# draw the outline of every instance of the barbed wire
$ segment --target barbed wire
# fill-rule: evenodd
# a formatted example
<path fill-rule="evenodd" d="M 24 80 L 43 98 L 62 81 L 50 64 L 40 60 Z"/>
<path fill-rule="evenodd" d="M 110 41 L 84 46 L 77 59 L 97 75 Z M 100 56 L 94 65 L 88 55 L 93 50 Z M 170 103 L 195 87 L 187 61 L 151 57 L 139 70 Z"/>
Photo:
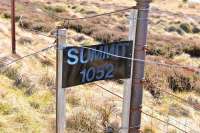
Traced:
<path fill-rule="evenodd" d="M 44 58 L 49 60 L 55 63 L 57 62 L 52 58 L 42 54 L 43 53 L 37 53 L 40 55 Z M 35 52 L 37 51 L 31 48 L 32 47 L 25 46 L 27 49 L 33 51 L 31 52 Z"/>
<path fill-rule="evenodd" d="M 109 90 L 104 87 L 103 87 L 100 85 L 94 82 L 94 84 L 102 89 L 115 96 L 121 99 L 123 99 L 123 97 Z"/>
<path fill-rule="evenodd" d="M 166 130 L 160 126 L 161 123 L 158 124 L 160 125 L 152 123 L 153 124 L 155 125 L 151 125 L 151 132 L 154 132 L 153 127 L 157 127 L 156 128 L 157 133 L 159 131 L 161 131 L 161 133 L 169 133 L 167 132 L 166 131 Z M 145 119 L 143 118 L 145 117 L 140 118 L 143 119 L 141 121 L 141 125 L 143 122 L 144 125 L 143 125 L 145 129 L 145 125 L 147 123 L 149 123 L 149 121 Z M 151 120 L 153 120 L 153 119 L 152 117 Z M 163 122 L 162 125 L 163 127 Z M 148 117 L 149 117 L 149 116 L 148 115 Z M 154 122 L 155 121 L 153 121 L 153 122 Z"/>
<path fill-rule="evenodd" d="M 109 12 L 95 15 L 82 17 L 76 18 L 67 18 L 56 15 L 53 13 L 50 14 L 49 12 L 46 12 L 43 10 L 45 13 L 45 14 L 50 15 L 59 19 L 61 19 L 65 21 L 73 21 L 78 20 L 89 19 L 103 16 L 107 16 L 113 14 L 124 12 L 132 9 L 136 9 L 136 6 L 131 6 L 126 8 L 125 8 L 117 10 L 116 10 Z"/>
<path fill-rule="evenodd" d="M 180 131 L 186 133 L 190 133 L 185 130 L 173 124 L 168 121 L 166 123 L 166 121 L 159 118 L 153 115 L 153 112 L 152 114 L 148 113 L 144 112 L 146 111 L 141 111 L 142 114 L 146 114 L 145 115 L 157 120 L 160 122 L 161 122 L 167 125 L 168 126 L 169 125 Z M 162 129 L 157 125 L 156 128 L 160 129 L 162 131 L 166 131 Z M 122 127 L 119 129 L 127 129 L 130 127 Z M 135 127 L 131 127 L 129 128 L 133 128 Z M 192 129 L 191 126 L 190 129 Z"/>
<path fill-rule="evenodd" d="M 40 50 L 30 54 L 24 56 L 14 60 L 8 63 L 1 66 L 0 67 L 1 69 L 9 66 L 13 64 L 26 58 L 40 53 L 48 50 L 55 47 L 57 45 L 52 45 L 50 46 L 49 46 Z"/>
<path fill-rule="evenodd" d="M 200 111 L 200 104 L 198 104 L 190 103 L 189 101 L 182 98 L 178 96 L 163 89 L 160 89 L 161 91 L 167 93 L 167 94 L 172 96 L 177 99 L 178 99 L 183 102 L 189 105 L 193 108 L 199 111 Z"/>
<path fill-rule="evenodd" d="M 163 116 L 167 118 L 169 122 L 170 121 L 174 121 L 179 124 L 183 126 L 188 127 L 189 129 L 193 129 L 192 128 L 186 125 L 180 121 L 176 120 L 177 119 L 170 117 L 169 119 L 169 115 L 165 115 L 162 113 L 154 109 L 151 108 L 153 107 L 143 103 L 144 107 L 148 108 L 154 112 L 155 113 L 161 116 Z"/>
<path fill-rule="evenodd" d="M 159 121 L 166 124 L 171 126 L 185 133 L 190 133 L 180 128 L 175 125 L 160 119 L 161 118 L 158 118 L 154 116 L 143 111 L 141 112 L 146 115 Z"/>
<path fill-rule="evenodd" d="M 2 61 L 7 57 L 2 57 L 1 59 L 0 57 L 0 63 Z"/>
<path fill-rule="evenodd" d="M 102 16 L 106 16 L 109 15 L 123 12 L 128 10 L 135 9 L 135 6 L 133 6 L 119 10 L 116 10 L 111 12 L 99 14 L 91 16 L 82 17 L 78 18 L 67 18 L 64 20 L 69 21 L 76 20 L 89 19 L 98 17 Z"/>

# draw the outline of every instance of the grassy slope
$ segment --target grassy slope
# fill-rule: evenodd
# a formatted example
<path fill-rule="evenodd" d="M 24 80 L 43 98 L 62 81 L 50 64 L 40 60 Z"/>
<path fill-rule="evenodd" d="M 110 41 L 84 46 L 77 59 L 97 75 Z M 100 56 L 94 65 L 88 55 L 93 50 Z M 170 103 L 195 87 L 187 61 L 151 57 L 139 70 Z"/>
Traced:
<path fill-rule="evenodd" d="M 9 73 L 1 72 L 0 89 L 0 132 L 52 132 L 55 128 L 55 90 L 54 92 L 55 83 L 54 79 L 55 66 L 54 62 L 40 55 L 26 59 L 12 66 L 11 69 L 5 69 Z M 188 8 L 187 5 L 181 3 L 182 7 L 179 9 L 180 3 L 170 1 L 171 6 L 166 6 L 165 2 L 156 1 L 153 5 L 150 17 L 149 40 L 150 47 L 154 48 L 158 46 L 158 52 L 153 51 L 153 56 L 149 56 L 148 59 L 153 60 L 161 60 L 165 62 L 173 62 L 187 64 L 193 64 L 198 67 L 199 58 L 185 58 L 184 54 L 176 54 L 171 58 L 168 51 L 178 50 L 186 45 L 190 46 L 195 45 L 199 46 L 199 34 L 187 33 L 181 35 L 177 32 L 168 32 L 164 30 L 172 25 L 179 29 L 180 23 L 175 21 L 188 22 L 188 18 L 176 13 L 184 11 L 185 14 L 193 14 L 193 16 L 198 16 L 197 12 L 198 8 Z M 120 124 L 119 117 L 121 110 L 121 103 L 118 98 L 113 97 L 91 84 L 86 86 L 76 87 L 68 91 L 68 103 L 67 107 L 69 116 L 68 119 L 69 126 L 67 130 L 73 132 L 78 132 L 79 128 L 85 129 L 88 132 L 102 132 L 102 129 L 105 125 L 106 120 L 114 127 L 118 127 L 116 123 Z M 144 94 L 144 103 L 165 114 L 169 114 L 175 119 L 179 121 L 187 121 L 191 127 L 198 130 L 199 122 L 199 113 L 189 106 L 179 102 L 161 92 L 162 97 L 155 99 L 152 96 L 152 91 L 150 90 L 151 94 L 146 90 Z M 57 3 L 55 7 L 51 4 L 45 4 L 49 8 L 45 8 L 44 3 L 34 2 L 33 4 L 42 9 L 56 13 L 58 15 L 71 15 L 82 16 L 86 15 L 92 11 L 99 13 L 110 11 L 110 7 L 118 9 L 130 5 L 131 1 L 124 0 L 120 1 L 113 0 L 96 2 L 91 0 L 82 5 L 74 1 L 68 1 L 67 5 Z M 22 56 L 32 52 L 29 48 L 37 50 L 47 46 L 48 42 L 53 42 L 53 39 L 35 35 L 31 33 L 18 29 L 17 37 L 18 47 L 18 56 Z M 35 15 L 39 9 L 27 9 L 22 4 L 18 4 L 18 13 L 22 13 L 26 20 L 34 22 L 25 28 L 35 28 L 42 27 L 42 30 L 49 31 L 54 25 L 43 24 L 46 21 L 55 22 L 59 21 L 45 15 L 39 15 L 33 19 L 29 18 L 35 13 L 29 14 L 24 13 L 24 10 L 31 11 L 36 11 Z M 1 18 L 0 40 L 0 50 L 5 52 L 0 54 L 4 62 L 17 58 L 10 55 L 8 43 L 9 41 L 9 20 Z M 166 73 L 170 71 L 153 66 L 149 66 L 148 73 L 152 69 L 150 77 L 153 78 L 147 86 L 146 89 L 152 89 L 151 81 L 158 81 L 152 84 L 154 89 L 161 87 L 162 89 L 166 87 L 169 89 L 166 82 Z M 95 42 L 91 37 L 69 30 L 69 42 L 77 45 L 81 43 L 92 44 Z M 195 91 L 175 94 L 186 99 L 191 102 L 199 101 L 199 94 Z M 104 83 L 106 87 L 122 95 L 122 85 L 112 82 Z M 51 50 L 42 54 L 55 59 L 55 51 Z M 144 116 L 144 124 L 147 128 L 151 122 L 151 118 Z M 114 25 L 119 26 L 123 19 L 117 15 L 112 18 L 119 23 Z M 159 122 L 154 121 L 154 125 L 161 128 L 165 130 Z M 151 114 L 151 110 L 145 106 L 143 109 Z M 192 18 L 198 26 L 198 18 Z M 19 84 L 15 84 L 21 76 L 24 80 L 20 80 Z M 40 25 L 32 25 L 39 20 Z M 23 40 L 25 38 L 29 40 L 31 44 Z M 173 121 L 171 122 L 181 127 L 181 125 Z M 59 11 L 56 6 L 64 9 Z M 123 33 L 121 31 L 116 30 L 116 33 Z M 5 5 L 1 7 L 9 10 Z M 95 22 L 91 22 L 91 26 L 94 26 Z M 104 25 L 100 23 L 98 26 L 103 27 Z M 160 75 L 154 72 L 161 71 Z M 180 73 L 188 73 L 185 71 L 180 71 Z M 175 10 L 169 9 L 176 6 Z M 115 28 L 108 25 L 108 28 Z M 162 10 L 160 10 L 160 5 L 162 5 Z M 1 15 L 5 18 L 5 13 Z M 159 114 L 158 117 L 163 118 Z M 95 6 L 90 7 L 91 4 Z M 169 48 L 165 46 L 168 44 Z M 98 34 L 94 32 L 94 35 Z"/>

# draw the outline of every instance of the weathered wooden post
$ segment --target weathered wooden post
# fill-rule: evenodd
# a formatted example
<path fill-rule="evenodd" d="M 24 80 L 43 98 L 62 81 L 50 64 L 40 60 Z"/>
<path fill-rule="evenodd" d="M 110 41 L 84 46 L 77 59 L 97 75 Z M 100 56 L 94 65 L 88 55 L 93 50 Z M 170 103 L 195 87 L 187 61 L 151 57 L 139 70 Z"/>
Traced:
<path fill-rule="evenodd" d="M 11 0 L 11 32 L 12 42 L 11 40 L 12 44 L 12 54 L 16 54 L 16 41 L 15 26 L 15 0 Z"/>
<path fill-rule="evenodd" d="M 132 86 L 131 95 L 130 108 L 129 127 L 129 133 L 138 133 L 140 132 L 141 120 L 142 104 L 143 90 L 144 70 L 144 66 L 145 62 L 141 62 L 137 60 L 135 60 L 133 64 L 133 69 Z M 145 60 L 145 49 L 147 37 L 147 33 L 148 19 L 149 6 L 150 0 L 136 0 L 137 4 L 138 14 L 137 23 L 136 36 L 136 40 L 134 56 L 135 59 L 144 60 Z"/>

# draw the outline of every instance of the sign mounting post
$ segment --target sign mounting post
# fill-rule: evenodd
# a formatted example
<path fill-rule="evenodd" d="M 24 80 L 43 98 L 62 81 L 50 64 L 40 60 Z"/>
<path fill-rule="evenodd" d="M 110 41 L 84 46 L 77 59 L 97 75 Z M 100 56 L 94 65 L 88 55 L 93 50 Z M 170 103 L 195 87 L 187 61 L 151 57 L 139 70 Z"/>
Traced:
<path fill-rule="evenodd" d="M 56 78 L 56 87 L 57 85 L 56 92 L 56 133 L 64 133 L 65 131 L 65 110 L 66 106 L 65 101 L 65 90 L 62 86 L 63 64 L 63 47 L 66 42 L 66 29 L 58 29 L 57 32 L 57 57 Z"/>
<path fill-rule="evenodd" d="M 132 79 L 132 69 L 134 68 L 131 68 L 131 73 L 130 78 L 125 80 L 124 87 L 124 92 L 123 97 L 124 97 L 123 101 L 122 116 L 122 128 L 120 132 L 121 133 L 128 133 L 129 122 L 130 106 L 131 93 Z M 129 35 L 128 39 L 132 41 L 133 41 L 132 60 L 133 58 L 134 60 L 134 55 L 135 39 L 136 30 L 137 20 L 137 13 L 138 13 L 136 9 L 133 9 L 131 12 L 131 13 L 129 17 L 130 22 L 129 27 Z M 133 66 L 133 60 L 131 62 L 131 66 Z"/>
<path fill-rule="evenodd" d="M 101 44 L 89 46 L 81 46 L 83 47 L 76 46 L 72 46 L 64 47 L 66 39 L 66 29 L 58 29 L 57 32 L 57 77 L 56 82 L 57 80 L 56 103 L 56 133 L 64 133 L 66 124 L 65 119 L 66 118 L 65 111 L 66 106 L 65 101 L 66 103 L 65 94 L 65 88 L 75 86 L 92 82 L 101 80 L 116 79 L 125 79 L 130 78 L 131 72 L 131 64 L 132 54 L 133 41 L 122 41 L 109 43 L 105 44 Z"/>

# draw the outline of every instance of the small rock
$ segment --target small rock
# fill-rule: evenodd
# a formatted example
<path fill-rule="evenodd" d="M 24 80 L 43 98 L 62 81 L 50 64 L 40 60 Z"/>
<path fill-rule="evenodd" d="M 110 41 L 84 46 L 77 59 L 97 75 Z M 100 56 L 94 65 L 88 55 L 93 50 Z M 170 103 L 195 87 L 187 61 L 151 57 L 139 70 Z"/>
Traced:
<path fill-rule="evenodd" d="M 0 88 L 0 95 L 1 97 L 6 95 L 7 91 L 4 89 Z"/>
<path fill-rule="evenodd" d="M 3 23 L 0 23 L 0 32 L 4 34 L 8 33 L 8 29 L 6 27 Z"/>
<path fill-rule="evenodd" d="M 76 35 L 73 39 L 76 41 L 80 42 L 86 39 L 83 35 Z"/>
<path fill-rule="evenodd" d="M 193 33 L 200 33 L 200 28 L 196 27 L 195 26 L 192 30 Z"/>
<path fill-rule="evenodd" d="M 192 29 L 191 31 L 191 25 L 188 23 L 184 23 L 180 24 L 180 29 L 181 29 L 187 33 L 191 33 Z"/>
<path fill-rule="evenodd" d="M 108 127 L 105 129 L 105 133 L 114 133 L 114 129 L 112 127 Z"/>
<path fill-rule="evenodd" d="M 21 44 L 31 44 L 32 43 L 32 39 L 30 37 L 26 36 L 23 36 L 19 38 L 18 42 Z"/>

